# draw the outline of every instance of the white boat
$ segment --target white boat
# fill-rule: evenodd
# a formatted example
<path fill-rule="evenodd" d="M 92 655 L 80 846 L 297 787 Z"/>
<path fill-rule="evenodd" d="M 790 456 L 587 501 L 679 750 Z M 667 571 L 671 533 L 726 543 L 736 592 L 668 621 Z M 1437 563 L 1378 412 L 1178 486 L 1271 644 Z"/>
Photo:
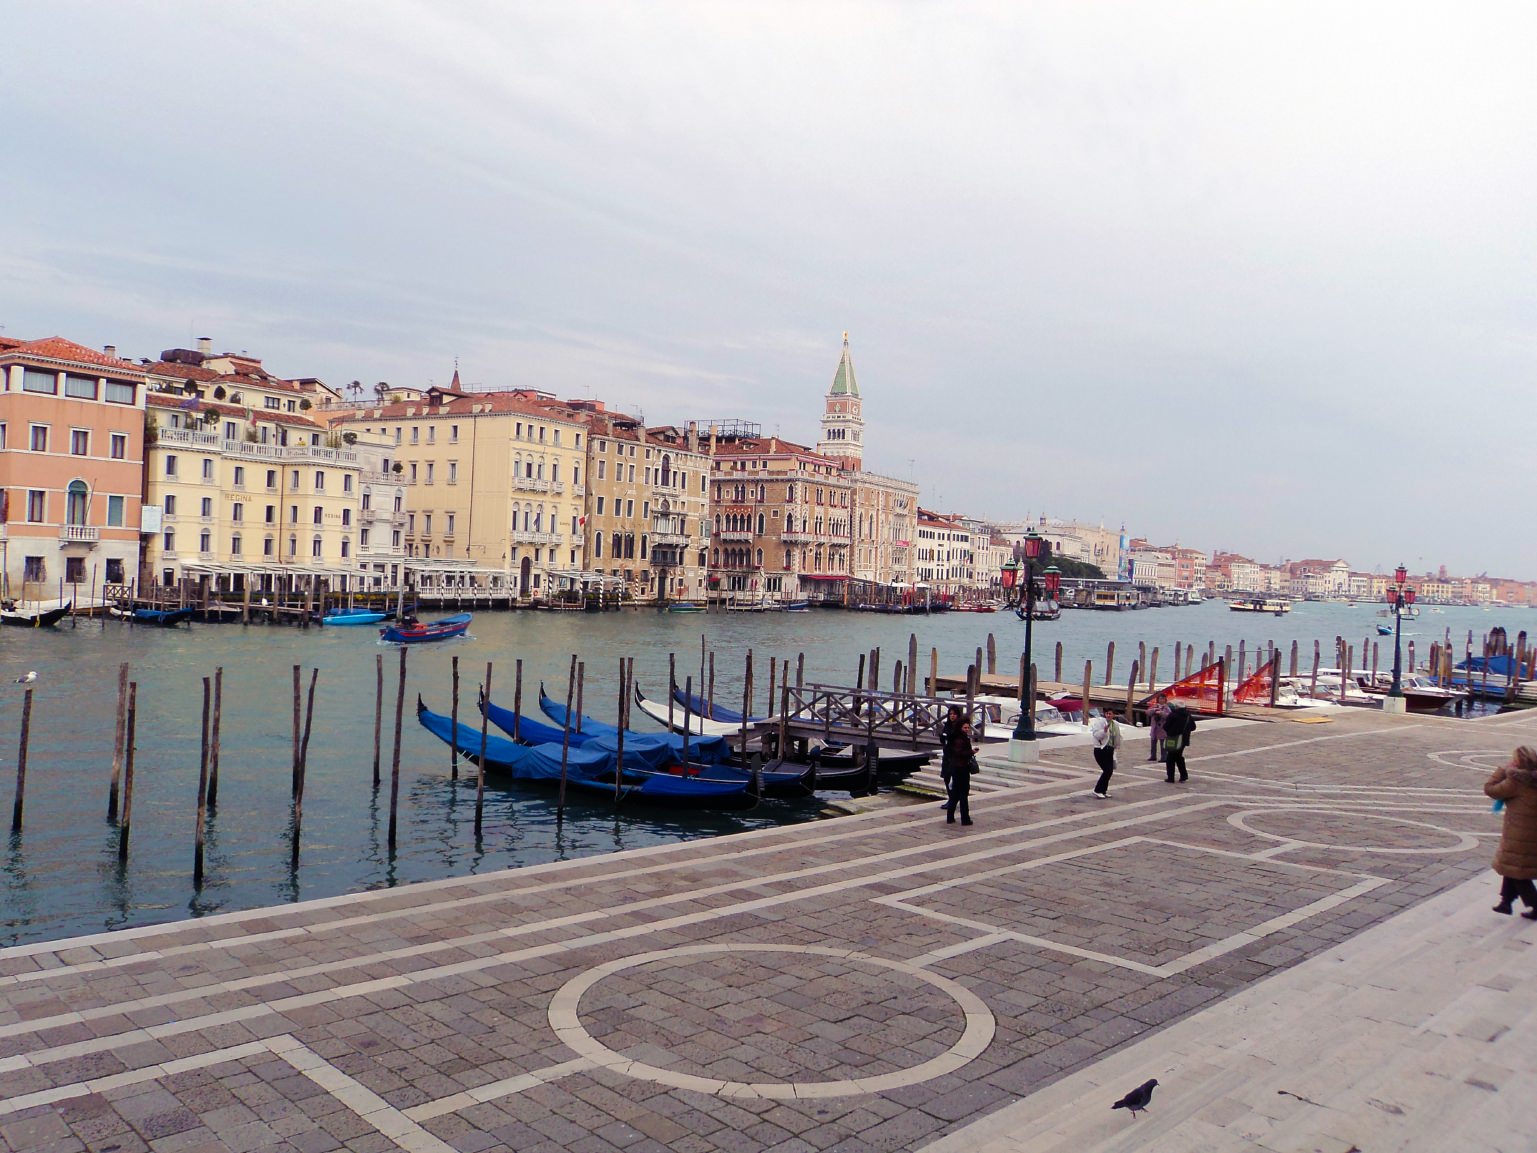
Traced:
<path fill-rule="evenodd" d="M 995 738 L 1010 735 L 1019 722 L 1020 710 L 1018 698 L 998 695 L 979 695 L 973 698 L 973 703 L 982 709 L 987 731 L 984 735 Z M 1038 735 L 1073 735 L 1087 731 L 1081 723 L 1070 720 L 1057 708 L 1046 702 L 1037 702 L 1035 717 L 1035 730 Z M 964 696 L 956 696 L 957 702 L 964 702 Z"/>
<path fill-rule="evenodd" d="M 1280 598 L 1254 597 L 1249 597 L 1229 601 L 1229 607 L 1231 611 L 1259 613 L 1267 613 L 1275 615 L 1282 615 L 1291 611 L 1291 602 Z"/>

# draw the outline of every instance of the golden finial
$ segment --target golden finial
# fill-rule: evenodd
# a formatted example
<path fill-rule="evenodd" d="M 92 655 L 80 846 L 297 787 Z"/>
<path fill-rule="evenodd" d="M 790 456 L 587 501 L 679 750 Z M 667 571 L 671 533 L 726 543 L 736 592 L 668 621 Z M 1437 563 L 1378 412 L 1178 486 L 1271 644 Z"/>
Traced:
<path fill-rule="evenodd" d="M 849 335 L 847 329 L 843 333 L 843 343 L 847 346 L 849 339 Z"/>

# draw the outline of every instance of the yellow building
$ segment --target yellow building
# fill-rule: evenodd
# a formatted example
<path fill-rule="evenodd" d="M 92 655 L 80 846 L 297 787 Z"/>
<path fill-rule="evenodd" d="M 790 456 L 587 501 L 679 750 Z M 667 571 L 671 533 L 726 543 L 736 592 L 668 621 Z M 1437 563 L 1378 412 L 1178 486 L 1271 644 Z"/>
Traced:
<path fill-rule="evenodd" d="M 394 461 L 407 492 L 402 547 L 425 592 L 438 581 L 469 589 L 507 589 L 524 598 L 550 595 L 579 581 L 585 564 L 581 522 L 585 492 L 586 426 L 581 416 L 564 409 L 551 395 L 530 390 L 462 392 L 456 373 L 449 388 L 429 387 L 420 399 L 356 409 L 335 415 L 333 428 L 381 433 L 393 443 Z"/>

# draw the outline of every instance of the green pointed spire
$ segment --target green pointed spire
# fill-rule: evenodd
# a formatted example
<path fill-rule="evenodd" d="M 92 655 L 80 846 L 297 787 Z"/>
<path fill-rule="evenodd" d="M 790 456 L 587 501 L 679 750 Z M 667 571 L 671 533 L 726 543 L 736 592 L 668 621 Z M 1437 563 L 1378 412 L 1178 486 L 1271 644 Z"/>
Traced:
<path fill-rule="evenodd" d="M 860 395 L 853 368 L 849 347 L 848 332 L 843 333 L 843 346 L 842 353 L 829 395 L 848 395 L 856 397 Z"/>

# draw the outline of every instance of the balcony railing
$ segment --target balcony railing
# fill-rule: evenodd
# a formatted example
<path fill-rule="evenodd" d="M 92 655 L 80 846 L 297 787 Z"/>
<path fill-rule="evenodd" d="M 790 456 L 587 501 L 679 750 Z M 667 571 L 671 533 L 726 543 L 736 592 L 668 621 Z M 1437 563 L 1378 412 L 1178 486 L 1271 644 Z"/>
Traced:
<path fill-rule="evenodd" d="M 100 528 L 96 526 L 67 524 L 60 527 L 60 544 L 80 543 L 89 544 L 97 544 L 100 539 Z"/>
<path fill-rule="evenodd" d="M 679 534 L 659 531 L 652 534 L 651 541 L 654 547 L 660 547 L 683 548 L 688 546 L 690 539 L 687 534 Z"/>
<path fill-rule="evenodd" d="M 510 534 L 511 542 L 515 544 L 548 545 L 557 545 L 564 542 L 564 534 L 527 530 L 513 530 Z"/>
<path fill-rule="evenodd" d="M 552 482 L 541 478 L 527 477 L 512 477 L 511 486 L 514 490 L 541 493 L 555 491 L 552 486 Z"/>
<path fill-rule="evenodd" d="M 782 532 L 781 538 L 785 543 L 815 543 L 819 538 L 817 533 L 799 530 Z"/>
<path fill-rule="evenodd" d="M 157 429 L 156 442 L 160 444 L 220 451 L 226 455 L 245 458 L 286 461 L 312 461 L 340 464 L 357 464 L 359 455 L 355 450 L 312 445 L 289 445 L 226 439 L 218 434 L 184 429 Z"/>
<path fill-rule="evenodd" d="M 718 539 L 727 542 L 749 542 L 753 540 L 754 534 L 748 530 L 723 530 L 715 534 Z"/>

